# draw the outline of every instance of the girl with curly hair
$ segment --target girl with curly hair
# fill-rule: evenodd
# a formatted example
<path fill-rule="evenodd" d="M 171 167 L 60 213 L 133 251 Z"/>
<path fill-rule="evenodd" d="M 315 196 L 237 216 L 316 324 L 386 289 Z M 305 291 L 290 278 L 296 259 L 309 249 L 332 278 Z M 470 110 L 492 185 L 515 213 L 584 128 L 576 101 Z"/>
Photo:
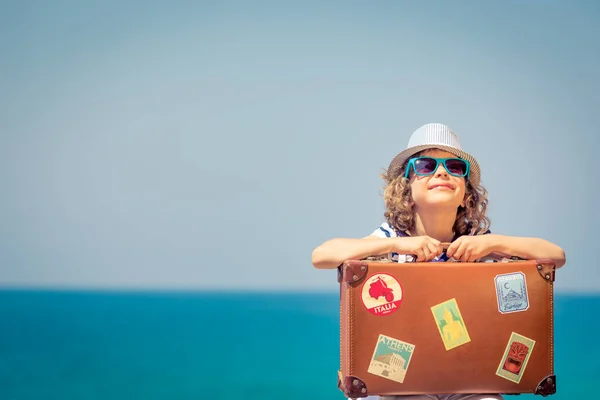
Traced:
<path fill-rule="evenodd" d="M 335 238 L 327 241 L 313 250 L 312 259 L 313 266 L 321 269 L 336 268 L 347 259 L 362 259 L 372 256 L 385 256 L 397 262 L 416 261 L 446 261 L 450 258 L 464 262 L 472 262 L 494 253 L 526 259 L 549 258 L 556 260 L 556 267 L 561 267 L 565 262 L 565 254 L 562 248 L 542 238 L 519 237 L 491 234 L 490 221 L 486 214 L 488 201 L 487 192 L 480 184 L 480 169 L 476 159 L 461 148 L 458 136 L 447 125 L 432 123 L 423 126 L 413 133 L 406 149 L 396 155 L 382 176 L 385 182 L 384 197 L 386 209 L 384 215 L 386 219 L 375 231 L 363 239 L 349 238 Z M 445 252 L 441 244 L 446 242 L 452 242 Z"/>
<path fill-rule="evenodd" d="M 476 159 L 461 148 L 458 137 L 451 129 L 442 124 L 427 124 L 415 131 L 411 137 L 407 148 L 394 157 L 387 170 L 382 176 L 385 182 L 384 196 L 386 221 L 367 237 L 361 239 L 347 238 L 330 239 L 313 250 L 312 259 L 313 266 L 321 269 L 336 268 L 346 260 L 382 256 L 398 262 L 416 261 L 423 262 L 444 262 L 452 259 L 464 262 L 472 262 L 494 253 L 526 259 L 550 258 L 555 260 L 557 268 L 565 264 L 565 253 L 560 247 L 544 239 L 506 236 L 491 233 L 489 219 L 486 214 L 488 200 L 486 191 L 480 184 L 480 170 Z M 430 395 L 384 396 L 383 400 L 396 398 L 406 400 L 427 399 L 462 400 L 495 400 L 504 398 L 499 394 L 434 394 Z M 446 242 L 451 242 L 445 253 L 442 244 Z"/>

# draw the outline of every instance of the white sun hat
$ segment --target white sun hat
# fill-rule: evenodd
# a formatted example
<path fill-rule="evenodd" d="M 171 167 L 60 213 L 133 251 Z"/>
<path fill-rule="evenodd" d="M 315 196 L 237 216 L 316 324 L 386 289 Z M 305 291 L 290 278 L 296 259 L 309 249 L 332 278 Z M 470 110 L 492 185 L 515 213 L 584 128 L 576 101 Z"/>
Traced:
<path fill-rule="evenodd" d="M 388 174 L 392 179 L 398 176 L 402 168 L 410 157 L 421 151 L 429 149 L 438 149 L 446 151 L 455 155 L 470 162 L 470 177 L 469 179 L 473 186 L 479 185 L 481 175 L 480 168 L 476 160 L 473 156 L 462 149 L 459 140 L 458 135 L 447 126 L 440 123 L 429 123 L 418 128 L 410 137 L 407 148 L 395 156 L 391 162 L 388 169 Z"/>

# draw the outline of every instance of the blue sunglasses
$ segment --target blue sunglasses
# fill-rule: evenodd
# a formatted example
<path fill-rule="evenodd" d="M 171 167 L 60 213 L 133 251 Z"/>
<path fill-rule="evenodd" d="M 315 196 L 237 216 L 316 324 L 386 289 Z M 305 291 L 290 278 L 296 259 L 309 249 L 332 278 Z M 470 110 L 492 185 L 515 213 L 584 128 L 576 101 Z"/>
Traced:
<path fill-rule="evenodd" d="M 411 168 L 411 166 L 417 176 L 425 176 L 434 174 L 440 164 L 442 164 L 448 173 L 451 175 L 459 177 L 469 177 L 470 173 L 470 163 L 466 160 L 458 158 L 437 158 L 424 156 L 426 157 L 419 157 L 410 159 L 407 165 L 404 177 L 408 178 Z"/>

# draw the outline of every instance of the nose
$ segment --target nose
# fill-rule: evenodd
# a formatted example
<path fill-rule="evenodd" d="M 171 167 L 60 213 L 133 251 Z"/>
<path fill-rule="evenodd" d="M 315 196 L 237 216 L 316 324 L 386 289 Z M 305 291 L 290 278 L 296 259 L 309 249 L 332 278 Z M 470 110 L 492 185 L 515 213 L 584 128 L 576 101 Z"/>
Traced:
<path fill-rule="evenodd" d="M 447 171 L 442 163 L 440 163 L 437 168 L 434 174 L 434 176 L 438 177 L 443 176 L 447 176 L 449 175 Z"/>

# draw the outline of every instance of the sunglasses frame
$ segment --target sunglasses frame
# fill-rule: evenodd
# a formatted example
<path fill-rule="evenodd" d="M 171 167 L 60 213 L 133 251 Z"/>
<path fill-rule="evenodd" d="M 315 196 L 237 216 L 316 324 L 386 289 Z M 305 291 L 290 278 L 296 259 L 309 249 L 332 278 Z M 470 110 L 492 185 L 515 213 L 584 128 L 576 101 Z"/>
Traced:
<path fill-rule="evenodd" d="M 458 177 L 470 177 L 470 161 L 458 157 L 446 158 L 437 158 L 429 156 L 422 156 L 409 159 L 404 176 L 406 178 L 408 178 L 411 168 L 417 176 L 426 176 L 433 175 L 437 170 L 441 163 L 445 169 L 450 175 Z M 414 162 L 421 159 L 431 159 L 436 161 L 436 165 L 431 173 L 418 173 Z M 449 160 L 459 160 L 465 163 L 466 167 L 465 174 L 456 174 L 449 171 L 446 162 Z"/>

